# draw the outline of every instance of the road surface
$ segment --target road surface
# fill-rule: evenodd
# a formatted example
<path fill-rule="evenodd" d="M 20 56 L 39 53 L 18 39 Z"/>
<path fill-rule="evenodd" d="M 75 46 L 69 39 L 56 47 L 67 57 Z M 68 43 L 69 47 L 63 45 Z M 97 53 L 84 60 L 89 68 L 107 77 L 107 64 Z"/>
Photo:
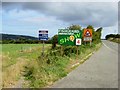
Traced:
<path fill-rule="evenodd" d="M 118 49 L 118 45 L 119 44 L 115 43 L 109 41 L 103 40 L 102 43 L 103 43 L 101 48 L 90 57 L 89 60 L 88 60 L 74 70 L 70 73 L 64 78 L 56 82 L 55 83 L 55 84 L 50 87 L 55 88 L 118 88 L 118 52 L 119 54 Z"/>

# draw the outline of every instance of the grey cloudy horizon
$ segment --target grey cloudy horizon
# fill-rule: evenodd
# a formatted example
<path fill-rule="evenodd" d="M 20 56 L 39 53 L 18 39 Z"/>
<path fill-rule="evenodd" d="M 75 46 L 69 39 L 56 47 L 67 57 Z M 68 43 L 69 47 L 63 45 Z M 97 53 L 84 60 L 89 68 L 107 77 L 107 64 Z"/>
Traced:
<path fill-rule="evenodd" d="M 41 15 L 44 15 L 46 17 L 51 17 L 58 21 L 62 22 L 62 24 L 67 23 L 67 25 L 76 24 L 78 24 L 83 27 L 87 27 L 88 25 L 92 25 L 96 28 L 102 27 L 104 28 L 116 27 L 116 26 L 118 22 L 118 10 L 117 3 L 115 2 L 82 2 L 3 2 L 2 7 L 3 5 L 3 9 L 6 13 L 11 11 L 15 9 L 19 12 L 22 10 L 23 11 L 34 11 Z M 113 29 L 115 30 L 117 28 Z M 108 30 L 107 32 L 109 32 Z"/>
<path fill-rule="evenodd" d="M 61 2 L 63 3 L 57 2 L 30 2 L 24 3 L 16 2 L 16 4 L 15 6 L 15 3 L 9 2 L 11 3 L 6 3 L 4 4 L 3 2 L 3 9 L 8 10 L 8 11 L 16 8 L 16 6 L 17 4 L 17 9 L 20 10 L 20 9 L 25 10 L 33 10 L 44 14 L 45 15 L 52 16 L 59 20 L 61 20 L 67 22 L 71 24 L 80 24 L 84 26 L 89 25 L 93 25 L 95 27 L 105 27 L 114 26 L 117 22 L 118 18 L 117 17 L 117 11 L 115 6 L 114 8 L 115 3 L 110 2 L 105 4 L 104 2 L 104 4 L 99 2 L 91 3 L 92 2 L 87 3 L 69 2 Z"/>

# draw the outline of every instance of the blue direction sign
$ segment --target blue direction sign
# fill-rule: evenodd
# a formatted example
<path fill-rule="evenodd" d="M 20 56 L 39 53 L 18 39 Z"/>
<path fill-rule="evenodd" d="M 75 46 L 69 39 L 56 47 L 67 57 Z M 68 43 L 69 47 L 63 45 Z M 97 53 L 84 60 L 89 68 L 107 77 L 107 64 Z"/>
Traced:
<path fill-rule="evenodd" d="M 48 40 L 48 31 L 44 30 L 40 30 L 39 33 L 39 40 Z"/>

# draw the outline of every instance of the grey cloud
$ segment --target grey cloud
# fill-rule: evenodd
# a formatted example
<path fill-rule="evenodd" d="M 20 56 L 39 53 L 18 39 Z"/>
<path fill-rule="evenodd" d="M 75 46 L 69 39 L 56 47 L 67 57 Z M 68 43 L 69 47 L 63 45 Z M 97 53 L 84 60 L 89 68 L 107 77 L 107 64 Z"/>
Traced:
<path fill-rule="evenodd" d="M 25 3 L 17 2 L 2 2 L 2 9 L 8 12 L 12 10 L 12 9 L 16 9 L 19 10 L 23 9 L 23 7 Z"/>
<path fill-rule="evenodd" d="M 96 3 L 91 2 L 89 3 L 73 2 L 75 3 L 71 2 L 62 2 L 64 3 L 56 2 L 31 2 L 23 3 L 19 2 L 21 3 L 4 4 L 6 5 L 3 4 L 3 7 L 7 10 L 8 6 L 10 8 L 8 9 L 13 9 L 17 7 L 17 9 L 28 10 L 34 10 L 38 12 L 46 15 L 47 16 L 52 16 L 56 18 L 58 20 L 62 20 L 60 21 L 66 22 L 70 24 L 79 24 L 83 26 L 89 25 L 90 24 L 96 27 L 102 26 L 105 27 L 114 26 L 116 24 L 117 20 L 117 10 L 115 6 L 116 5 L 117 7 L 117 4 L 115 3 L 100 3 L 94 2 Z"/>

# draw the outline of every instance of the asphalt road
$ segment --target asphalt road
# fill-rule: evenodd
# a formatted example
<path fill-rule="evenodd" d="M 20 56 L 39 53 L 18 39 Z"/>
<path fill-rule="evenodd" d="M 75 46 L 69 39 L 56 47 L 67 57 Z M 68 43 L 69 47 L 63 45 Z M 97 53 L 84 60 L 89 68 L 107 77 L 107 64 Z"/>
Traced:
<path fill-rule="evenodd" d="M 109 41 L 103 40 L 103 44 L 101 48 L 90 57 L 89 60 L 88 60 L 81 65 L 79 66 L 74 70 L 70 73 L 64 78 L 56 82 L 55 83 L 55 84 L 50 87 L 55 88 L 118 88 L 118 52 L 119 54 L 118 49 L 118 44 L 114 43 Z"/>

